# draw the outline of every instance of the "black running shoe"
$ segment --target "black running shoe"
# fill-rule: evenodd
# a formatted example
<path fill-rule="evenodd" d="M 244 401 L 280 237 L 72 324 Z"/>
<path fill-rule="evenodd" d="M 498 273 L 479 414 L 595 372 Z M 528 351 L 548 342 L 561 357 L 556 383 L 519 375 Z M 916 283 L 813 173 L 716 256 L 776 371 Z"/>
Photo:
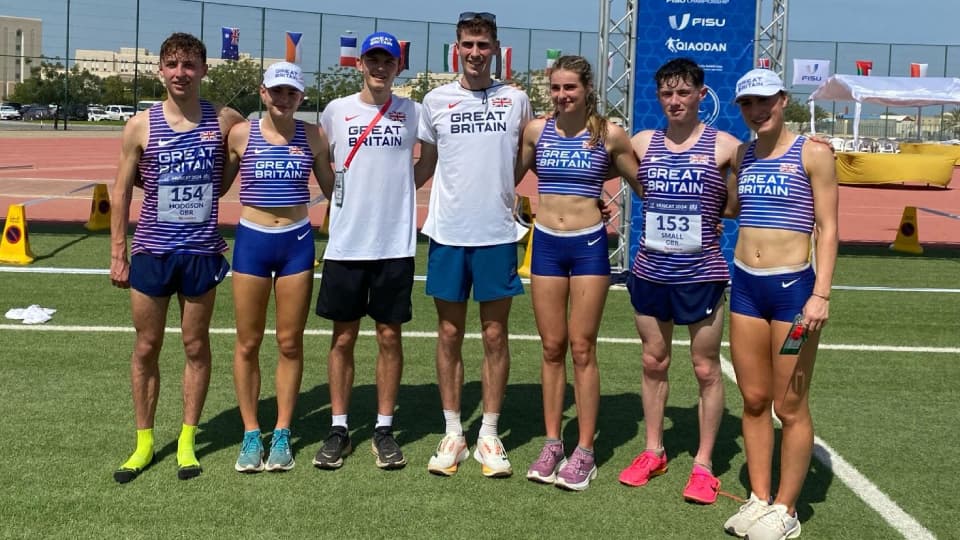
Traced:
<path fill-rule="evenodd" d="M 403 468 L 407 462 L 399 446 L 393 436 L 391 426 L 383 426 L 375 429 L 371 447 L 373 453 L 376 457 L 376 464 L 379 468 L 387 470 Z"/>
<path fill-rule="evenodd" d="M 322 446 L 313 459 L 313 463 L 317 468 L 324 469 L 337 469 L 343 466 L 343 458 L 352 452 L 351 440 L 346 428 L 341 426 L 333 426 L 330 431 Z"/>

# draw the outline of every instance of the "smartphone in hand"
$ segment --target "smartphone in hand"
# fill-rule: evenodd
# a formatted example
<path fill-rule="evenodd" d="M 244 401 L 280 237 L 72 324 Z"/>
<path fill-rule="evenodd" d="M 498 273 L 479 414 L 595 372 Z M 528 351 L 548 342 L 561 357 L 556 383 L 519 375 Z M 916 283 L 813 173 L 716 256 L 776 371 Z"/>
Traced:
<path fill-rule="evenodd" d="M 797 355 L 807 338 L 807 331 L 802 322 L 803 316 L 799 313 L 794 319 L 793 323 L 780 350 L 780 355 Z"/>

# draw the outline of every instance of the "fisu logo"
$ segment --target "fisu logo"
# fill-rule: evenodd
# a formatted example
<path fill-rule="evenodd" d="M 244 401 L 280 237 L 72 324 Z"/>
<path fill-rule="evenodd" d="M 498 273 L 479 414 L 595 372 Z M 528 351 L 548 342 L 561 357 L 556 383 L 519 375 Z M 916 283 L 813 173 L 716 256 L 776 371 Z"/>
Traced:
<path fill-rule="evenodd" d="M 672 29 L 677 30 L 683 30 L 688 26 L 691 16 L 689 13 L 683 13 L 678 20 L 678 15 L 669 15 L 669 23 Z"/>

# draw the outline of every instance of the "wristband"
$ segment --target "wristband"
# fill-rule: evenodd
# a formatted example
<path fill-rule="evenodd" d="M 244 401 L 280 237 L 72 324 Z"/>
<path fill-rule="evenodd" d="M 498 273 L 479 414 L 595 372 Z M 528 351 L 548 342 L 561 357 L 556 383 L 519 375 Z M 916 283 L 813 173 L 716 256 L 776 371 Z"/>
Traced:
<path fill-rule="evenodd" d="M 818 297 L 826 301 L 830 301 L 830 297 L 828 296 L 821 295 L 816 293 L 811 293 L 812 296 Z"/>

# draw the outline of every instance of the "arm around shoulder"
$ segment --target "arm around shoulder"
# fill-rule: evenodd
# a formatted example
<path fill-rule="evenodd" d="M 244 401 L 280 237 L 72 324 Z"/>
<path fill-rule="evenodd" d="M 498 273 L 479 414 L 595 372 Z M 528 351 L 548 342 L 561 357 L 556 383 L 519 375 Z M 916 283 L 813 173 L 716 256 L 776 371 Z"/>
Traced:
<path fill-rule="evenodd" d="M 305 125 L 309 144 L 314 157 L 313 164 L 313 171 L 322 193 L 327 200 L 331 200 L 333 192 L 335 177 L 331 164 L 330 147 L 326 134 L 320 126 L 309 123 Z"/>
<path fill-rule="evenodd" d="M 642 197 L 643 191 L 638 179 L 639 165 L 636 153 L 631 141 L 623 128 L 608 121 L 607 126 L 607 143 L 613 171 L 624 179 L 638 196 Z"/>

